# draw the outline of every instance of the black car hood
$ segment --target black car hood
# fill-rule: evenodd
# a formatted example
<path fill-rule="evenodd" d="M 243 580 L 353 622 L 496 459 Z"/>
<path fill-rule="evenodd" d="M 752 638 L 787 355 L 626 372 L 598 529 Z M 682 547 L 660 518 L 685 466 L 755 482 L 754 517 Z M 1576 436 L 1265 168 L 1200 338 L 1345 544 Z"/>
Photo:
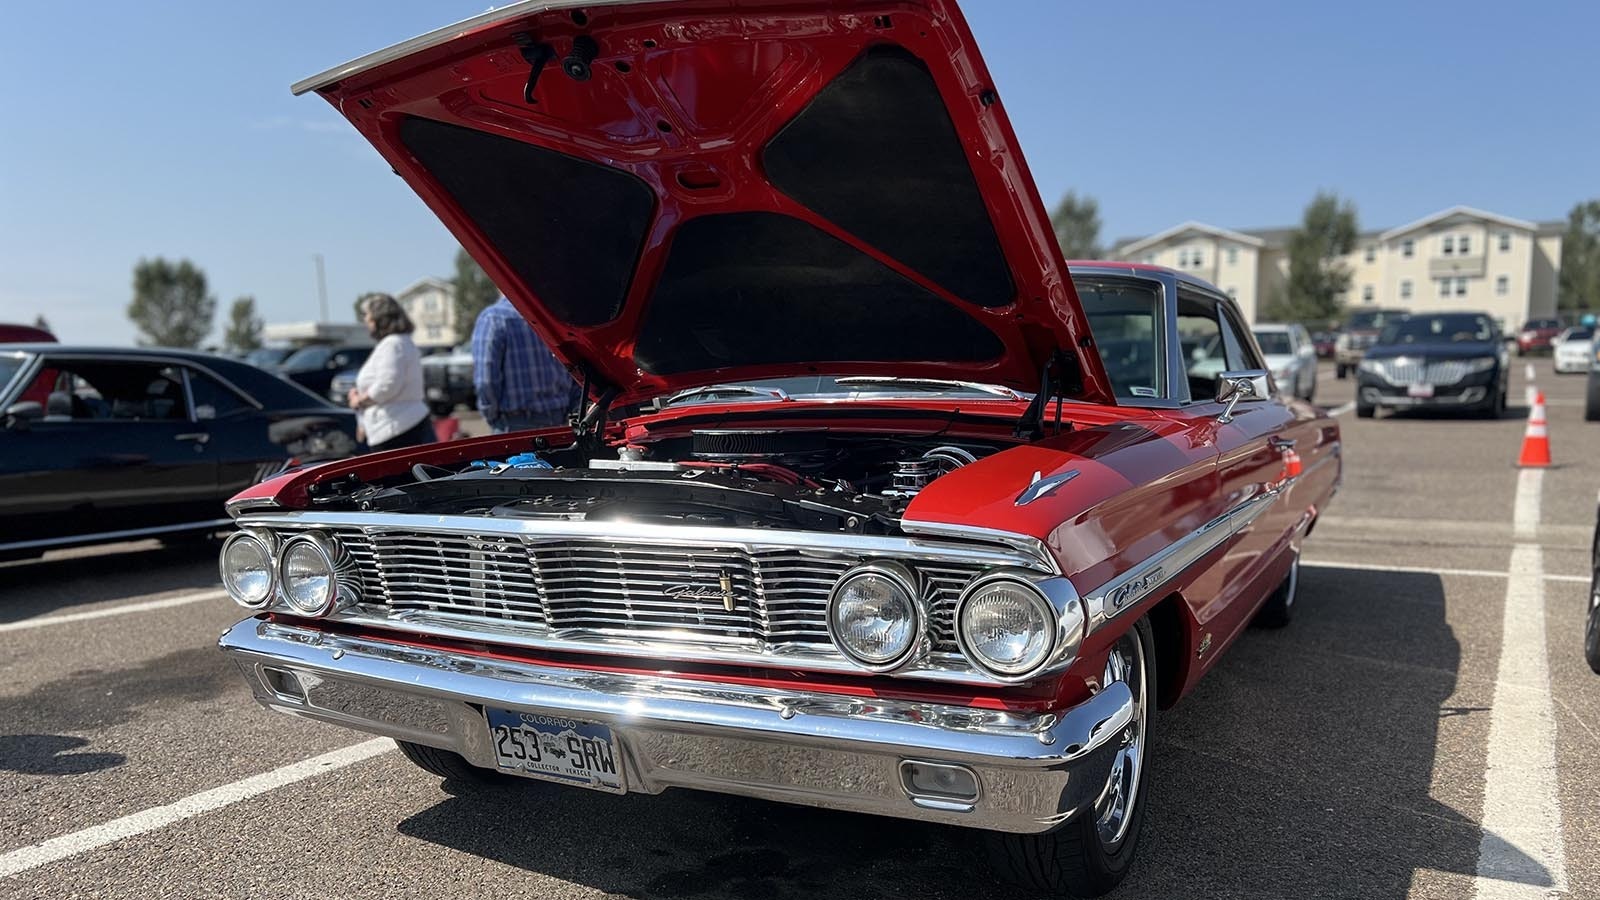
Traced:
<path fill-rule="evenodd" d="M 1367 359 L 1381 359 L 1403 357 L 1422 357 L 1430 359 L 1464 359 L 1497 356 L 1500 348 L 1492 341 L 1477 342 L 1448 342 L 1430 343 L 1422 342 L 1399 344 L 1377 344 L 1368 349 L 1365 355 Z"/>

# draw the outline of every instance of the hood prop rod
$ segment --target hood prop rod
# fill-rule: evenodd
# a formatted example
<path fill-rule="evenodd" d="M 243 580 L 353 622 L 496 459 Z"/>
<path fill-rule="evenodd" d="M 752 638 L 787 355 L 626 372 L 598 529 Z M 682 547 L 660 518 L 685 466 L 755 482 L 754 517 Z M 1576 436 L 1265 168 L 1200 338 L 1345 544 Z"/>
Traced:
<path fill-rule="evenodd" d="M 1051 399 L 1055 401 L 1055 431 L 1058 435 L 1061 430 L 1061 407 L 1064 401 L 1062 395 L 1064 390 L 1075 389 L 1079 386 L 1081 377 L 1077 369 L 1077 356 L 1056 349 L 1042 367 L 1040 387 L 1014 428 L 1013 435 L 1017 439 L 1038 440 L 1045 435 L 1045 419 Z"/>

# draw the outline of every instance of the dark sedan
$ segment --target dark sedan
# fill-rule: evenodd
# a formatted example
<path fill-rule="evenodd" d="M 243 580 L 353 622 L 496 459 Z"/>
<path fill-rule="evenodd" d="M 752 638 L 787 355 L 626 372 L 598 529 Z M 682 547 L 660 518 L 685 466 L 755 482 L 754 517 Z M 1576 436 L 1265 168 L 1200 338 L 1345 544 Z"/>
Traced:
<path fill-rule="evenodd" d="M 1357 367 L 1357 414 L 1363 418 L 1373 417 L 1379 408 L 1437 408 L 1475 412 L 1497 418 L 1505 409 L 1509 371 L 1507 353 L 1498 327 L 1492 317 L 1479 312 L 1449 312 L 1408 315 L 1389 321 Z"/>
<path fill-rule="evenodd" d="M 351 455 L 355 449 L 353 412 L 333 407 L 295 385 L 242 362 L 202 353 L 159 349 L 97 349 L 45 344 L 16 344 L 0 348 L 0 558 L 27 556 L 55 547 L 137 537 L 203 531 L 228 525 L 223 500 L 291 462 Z"/>
<path fill-rule="evenodd" d="M 312 345 L 299 349 L 287 357 L 276 369 L 279 374 L 321 397 L 329 394 L 332 381 L 337 374 L 345 370 L 357 368 L 366 361 L 372 350 L 371 345 Z"/>

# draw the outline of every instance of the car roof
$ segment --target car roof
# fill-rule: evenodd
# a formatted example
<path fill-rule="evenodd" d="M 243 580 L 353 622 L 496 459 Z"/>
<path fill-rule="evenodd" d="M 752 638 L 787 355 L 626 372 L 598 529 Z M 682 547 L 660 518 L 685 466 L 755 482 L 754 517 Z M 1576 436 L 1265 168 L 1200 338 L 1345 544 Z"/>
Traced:
<path fill-rule="evenodd" d="M 1258 323 L 1250 327 L 1253 331 L 1262 332 L 1287 332 L 1298 326 L 1291 323 Z"/>
<path fill-rule="evenodd" d="M 1223 293 L 1214 285 L 1190 273 L 1160 265 L 1119 261 L 1093 260 L 1067 260 L 1069 275 L 1088 274 L 1121 274 L 1162 277 L 1193 285 L 1217 294 Z"/>
<path fill-rule="evenodd" d="M 36 342 L 0 344 L 0 352 L 48 353 L 54 355 L 123 356 L 149 356 L 196 361 L 226 360 L 235 361 L 232 357 L 190 349 L 158 347 L 119 347 Z"/>

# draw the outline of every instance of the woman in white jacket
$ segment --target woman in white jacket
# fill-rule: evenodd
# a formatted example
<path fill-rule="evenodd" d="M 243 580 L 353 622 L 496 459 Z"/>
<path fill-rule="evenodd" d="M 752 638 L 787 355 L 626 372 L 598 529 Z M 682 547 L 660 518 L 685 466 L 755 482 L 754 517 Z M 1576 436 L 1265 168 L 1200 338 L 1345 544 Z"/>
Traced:
<path fill-rule="evenodd" d="M 378 451 L 434 442 L 435 435 L 424 398 L 424 389 L 420 355 L 410 335 L 415 327 L 397 300 L 386 294 L 377 294 L 367 298 L 362 307 L 364 323 L 377 343 L 371 354 L 358 371 L 356 385 L 347 396 L 349 406 L 360 411 L 360 427 L 371 450 Z"/>

